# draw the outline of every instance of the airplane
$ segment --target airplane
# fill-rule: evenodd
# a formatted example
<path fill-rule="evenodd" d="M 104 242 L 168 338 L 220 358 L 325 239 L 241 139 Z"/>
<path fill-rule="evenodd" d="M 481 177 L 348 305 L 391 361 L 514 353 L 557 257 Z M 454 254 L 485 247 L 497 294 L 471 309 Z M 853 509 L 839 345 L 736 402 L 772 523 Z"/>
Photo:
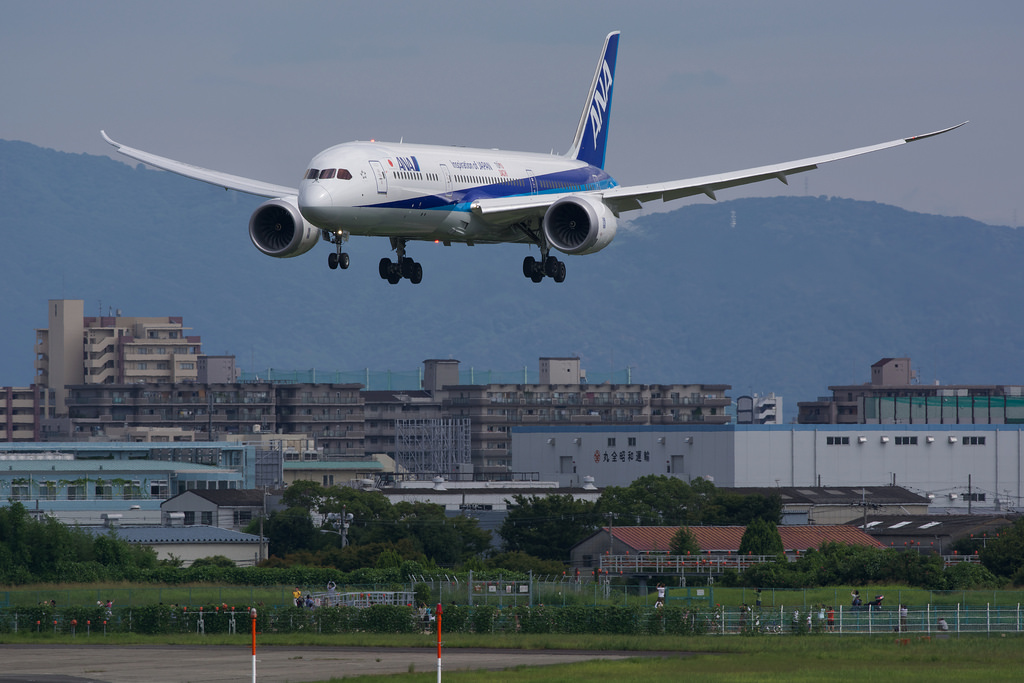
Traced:
<path fill-rule="evenodd" d="M 102 137 L 120 153 L 148 165 L 231 190 L 268 198 L 249 218 L 249 235 L 254 246 L 269 257 L 286 258 L 308 253 L 321 239 L 336 246 L 328 256 L 329 269 L 348 269 L 351 259 L 343 247 L 352 235 L 388 237 L 397 259 L 381 258 L 378 275 L 393 285 L 405 278 L 415 285 L 422 281 L 423 267 L 406 253 L 409 241 L 430 241 L 451 244 L 523 243 L 539 247 L 540 260 L 528 255 L 523 262 L 523 275 L 538 284 L 547 276 L 559 283 L 566 279 L 566 266 L 552 251 L 570 255 L 592 254 L 606 248 L 615 237 L 620 214 L 658 199 L 665 201 L 703 194 L 715 201 L 718 190 L 773 179 L 788 183 L 788 176 L 831 162 L 937 136 L 964 125 L 841 152 L 726 173 L 644 185 L 620 186 L 604 169 L 620 31 L 607 34 L 571 148 L 564 156 L 499 150 L 370 141 L 347 142 L 329 148 L 314 156 L 296 189 L 202 168 L 122 145 L 101 132 Z"/>

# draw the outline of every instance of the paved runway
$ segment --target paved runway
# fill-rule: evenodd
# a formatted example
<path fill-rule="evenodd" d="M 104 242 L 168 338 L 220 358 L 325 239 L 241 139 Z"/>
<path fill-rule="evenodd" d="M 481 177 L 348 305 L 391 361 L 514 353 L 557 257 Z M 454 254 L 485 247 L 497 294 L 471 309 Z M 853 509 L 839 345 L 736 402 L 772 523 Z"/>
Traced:
<path fill-rule="evenodd" d="M 0 645 L 0 683 L 146 683 L 212 683 L 226 681 L 252 680 L 252 653 L 249 647 L 204 646 Z M 257 648 L 257 680 L 266 683 L 300 683 L 361 674 L 391 674 L 408 672 L 412 666 L 416 672 L 437 672 L 437 648 L 267 647 Z M 620 659 L 639 656 L 666 656 L 674 653 L 583 651 L 531 651 L 453 648 L 442 652 L 442 671 L 462 669 L 501 669 L 522 665 L 543 665 L 578 662 L 596 659 Z"/>

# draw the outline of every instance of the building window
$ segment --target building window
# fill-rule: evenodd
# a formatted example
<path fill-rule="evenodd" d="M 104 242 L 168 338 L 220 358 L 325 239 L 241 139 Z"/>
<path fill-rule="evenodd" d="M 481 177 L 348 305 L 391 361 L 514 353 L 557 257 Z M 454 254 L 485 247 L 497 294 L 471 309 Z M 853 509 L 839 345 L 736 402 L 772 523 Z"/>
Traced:
<path fill-rule="evenodd" d="M 634 448 L 637 444 L 636 441 L 637 441 L 636 437 L 629 437 L 628 440 L 628 446 L 634 446 Z"/>
<path fill-rule="evenodd" d="M 826 445 L 850 445 L 850 436 L 827 436 L 826 439 Z"/>
<path fill-rule="evenodd" d="M 233 510 L 233 522 L 235 526 L 243 527 L 249 524 L 252 520 L 252 511 L 248 510 Z"/>
<path fill-rule="evenodd" d="M 168 497 L 168 482 L 165 480 L 156 480 L 150 482 L 150 498 L 156 498 L 163 499 Z"/>
<path fill-rule="evenodd" d="M 201 511 L 201 525 L 212 526 L 213 524 L 213 511 Z"/>
<path fill-rule="evenodd" d="M 616 439 L 613 437 L 609 437 L 607 440 L 607 445 L 608 447 L 612 447 L 616 446 Z"/>
<path fill-rule="evenodd" d="M 986 436 L 962 436 L 962 442 L 964 446 L 973 445 L 985 445 L 986 441 Z"/>
<path fill-rule="evenodd" d="M 918 445 L 918 436 L 895 436 L 895 445 Z"/>
<path fill-rule="evenodd" d="M 67 500 L 84 500 L 86 497 L 86 487 L 83 485 L 69 485 L 67 488 Z"/>
<path fill-rule="evenodd" d="M 190 526 L 195 524 L 195 511 L 184 511 L 184 525 Z"/>
<path fill-rule="evenodd" d="M 95 486 L 95 495 L 96 499 L 105 500 L 110 500 L 112 497 L 112 485 L 102 482 L 97 482 Z"/>
<path fill-rule="evenodd" d="M 970 501 L 977 502 L 984 502 L 986 499 L 986 493 L 970 493 L 964 495 L 963 498 Z"/>
<path fill-rule="evenodd" d="M 141 485 L 139 480 L 135 480 L 124 484 L 123 489 L 123 499 L 128 500 L 140 499 L 142 496 Z"/>
<path fill-rule="evenodd" d="M 11 496 L 12 500 L 26 500 L 30 499 L 30 492 L 28 484 L 12 484 L 11 489 Z"/>

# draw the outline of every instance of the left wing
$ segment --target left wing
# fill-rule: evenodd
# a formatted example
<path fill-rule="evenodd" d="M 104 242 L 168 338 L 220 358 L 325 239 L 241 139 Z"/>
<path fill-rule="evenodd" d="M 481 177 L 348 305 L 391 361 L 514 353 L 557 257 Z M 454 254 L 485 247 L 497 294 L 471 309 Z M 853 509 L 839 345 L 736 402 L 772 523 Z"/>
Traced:
<path fill-rule="evenodd" d="M 815 169 L 822 164 L 869 153 L 940 135 L 965 125 L 966 121 L 951 127 L 929 133 L 864 147 L 784 163 L 701 177 L 654 184 L 613 188 L 602 193 L 605 201 L 614 212 L 641 208 L 644 202 L 660 199 L 667 201 L 703 193 L 713 199 L 717 190 L 773 179 L 777 179 L 788 184 L 787 176 Z"/>
<path fill-rule="evenodd" d="M 149 165 L 187 177 L 228 189 L 263 197 L 274 198 L 295 196 L 299 193 L 296 189 L 211 170 L 177 161 L 125 146 L 111 139 L 105 132 L 100 131 L 106 142 L 115 147 L 119 153 Z"/>
<path fill-rule="evenodd" d="M 702 194 L 714 199 L 718 190 L 777 178 L 788 185 L 787 176 L 815 169 L 822 164 L 890 148 L 936 136 L 953 130 L 967 123 L 963 123 L 933 132 L 840 152 L 771 165 L 720 174 L 645 185 L 625 186 L 582 193 L 561 193 L 513 197 L 506 199 L 485 199 L 474 201 L 471 206 L 472 211 L 494 223 L 510 223 L 528 216 L 541 214 L 558 199 L 570 194 L 582 194 L 599 197 L 617 216 L 620 212 L 642 208 L 643 203 L 659 199 L 666 201 Z"/>

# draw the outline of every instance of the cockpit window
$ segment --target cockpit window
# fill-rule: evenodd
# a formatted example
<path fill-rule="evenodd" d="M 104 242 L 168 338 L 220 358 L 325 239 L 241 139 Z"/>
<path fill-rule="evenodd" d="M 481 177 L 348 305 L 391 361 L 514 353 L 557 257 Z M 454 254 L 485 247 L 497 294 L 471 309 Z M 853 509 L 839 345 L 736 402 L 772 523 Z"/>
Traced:
<path fill-rule="evenodd" d="M 305 179 L 309 180 L 313 180 L 318 178 L 320 171 L 317 169 L 309 169 L 305 175 Z"/>
<path fill-rule="evenodd" d="M 352 179 L 351 173 L 346 169 L 338 169 L 337 174 L 337 179 L 348 180 Z"/>
<path fill-rule="evenodd" d="M 319 175 L 319 179 L 330 179 L 334 177 L 337 169 L 322 169 Z"/>

